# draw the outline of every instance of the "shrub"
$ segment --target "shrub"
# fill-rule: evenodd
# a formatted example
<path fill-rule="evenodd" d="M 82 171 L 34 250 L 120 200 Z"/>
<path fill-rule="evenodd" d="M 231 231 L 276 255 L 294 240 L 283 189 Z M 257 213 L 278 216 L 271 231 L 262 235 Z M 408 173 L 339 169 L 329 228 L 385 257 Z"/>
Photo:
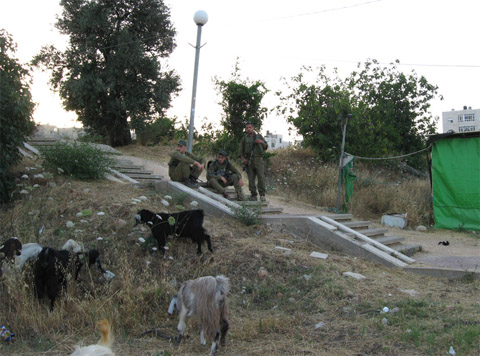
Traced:
<path fill-rule="evenodd" d="M 44 159 L 43 165 L 45 169 L 56 171 L 76 179 L 98 179 L 102 178 L 108 173 L 109 169 L 113 164 L 113 159 L 110 153 L 106 152 L 87 143 L 82 143 L 74 142 L 72 143 L 57 143 L 51 146 L 47 146 L 40 149 L 41 154 Z"/>
<path fill-rule="evenodd" d="M 259 217 L 261 213 L 261 205 L 258 201 L 257 204 L 254 204 L 247 207 L 245 204 L 241 204 L 239 208 L 230 208 L 234 213 L 235 217 L 241 222 L 247 226 L 258 224 L 260 220 Z"/>
<path fill-rule="evenodd" d="M 144 128 L 136 130 L 137 138 L 138 142 L 142 145 L 155 145 L 161 142 L 166 142 L 174 138 L 175 134 L 175 119 L 161 118 L 156 120 L 152 123 L 146 124 Z"/>

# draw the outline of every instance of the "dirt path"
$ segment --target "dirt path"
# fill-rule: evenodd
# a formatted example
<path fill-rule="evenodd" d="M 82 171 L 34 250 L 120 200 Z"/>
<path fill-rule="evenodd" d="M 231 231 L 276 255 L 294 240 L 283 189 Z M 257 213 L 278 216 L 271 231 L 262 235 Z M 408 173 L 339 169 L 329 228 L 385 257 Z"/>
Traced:
<path fill-rule="evenodd" d="M 446 268 L 480 273 L 480 237 L 478 233 L 470 232 L 462 232 L 450 230 L 441 230 L 431 229 L 423 232 L 407 229 L 389 228 L 388 235 L 405 237 L 405 244 L 420 244 L 422 247 L 422 251 L 416 253 L 413 257 L 417 261 L 414 265 L 420 267 L 424 266 L 427 267 Z M 276 196 L 267 195 L 267 199 L 272 206 L 281 206 L 285 214 L 312 214 L 327 213 L 326 211 L 314 206 L 290 199 Z M 144 166 L 144 168 L 164 177 L 168 181 L 168 166 L 166 162 L 161 162 L 125 155 L 125 158 L 131 160 L 135 164 Z M 448 246 L 438 243 L 448 241 Z M 205 180 L 204 172 L 200 179 Z M 381 225 L 375 224 L 378 228 Z"/>

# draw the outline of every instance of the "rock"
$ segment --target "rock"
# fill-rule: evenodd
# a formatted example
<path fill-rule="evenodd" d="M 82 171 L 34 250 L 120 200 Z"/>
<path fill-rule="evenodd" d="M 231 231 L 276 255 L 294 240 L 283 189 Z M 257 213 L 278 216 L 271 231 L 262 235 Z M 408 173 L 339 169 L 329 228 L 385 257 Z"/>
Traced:
<path fill-rule="evenodd" d="M 258 278 L 263 279 L 267 277 L 268 277 L 268 272 L 264 267 L 260 267 L 257 273 L 258 277 Z"/>
<path fill-rule="evenodd" d="M 303 275 L 303 277 L 307 282 L 311 280 L 311 276 L 309 275 Z"/>
<path fill-rule="evenodd" d="M 71 221 L 67 221 L 66 223 L 66 227 L 69 228 L 75 227 L 74 226 L 75 224 Z"/>
<path fill-rule="evenodd" d="M 327 259 L 328 255 L 326 254 L 325 254 L 318 252 L 312 252 L 310 255 L 310 257 L 312 257 L 320 259 Z"/>
<path fill-rule="evenodd" d="M 324 322 L 320 322 L 316 324 L 315 325 L 315 329 L 322 328 L 326 327 L 325 326 L 325 323 Z"/>
<path fill-rule="evenodd" d="M 388 324 L 388 319 L 384 318 L 382 320 L 382 324 L 385 326 L 389 325 Z"/>
<path fill-rule="evenodd" d="M 427 231 L 427 228 L 425 226 L 421 225 L 420 225 L 416 227 L 416 231 L 423 232 Z"/>
<path fill-rule="evenodd" d="M 344 272 L 343 274 L 344 276 L 348 276 L 358 280 L 365 279 L 366 277 L 360 274 L 351 272 Z"/>
<path fill-rule="evenodd" d="M 117 222 L 117 227 L 121 227 L 119 228 L 126 226 L 127 224 L 127 222 L 126 221 L 122 219 L 118 219 Z"/>

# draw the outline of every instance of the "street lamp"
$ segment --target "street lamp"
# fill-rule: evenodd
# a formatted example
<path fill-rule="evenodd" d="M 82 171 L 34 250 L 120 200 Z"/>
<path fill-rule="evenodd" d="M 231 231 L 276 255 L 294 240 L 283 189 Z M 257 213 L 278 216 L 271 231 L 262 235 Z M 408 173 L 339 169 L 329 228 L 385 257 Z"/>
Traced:
<path fill-rule="evenodd" d="M 202 10 L 200 10 L 194 13 L 194 21 L 197 25 L 197 37 L 195 49 L 196 49 L 195 59 L 194 74 L 192 94 L 191 109 L 189 128 L 189 132 L 188 145 L 187 149 L 190 153 L 192 152 L 193 142 L 194 120 L 195 113 L 196 93 L 199 60 L 201 36 L 202 26 L 206 24 L 208 20 L 208 16 L 206 12 Z"/>

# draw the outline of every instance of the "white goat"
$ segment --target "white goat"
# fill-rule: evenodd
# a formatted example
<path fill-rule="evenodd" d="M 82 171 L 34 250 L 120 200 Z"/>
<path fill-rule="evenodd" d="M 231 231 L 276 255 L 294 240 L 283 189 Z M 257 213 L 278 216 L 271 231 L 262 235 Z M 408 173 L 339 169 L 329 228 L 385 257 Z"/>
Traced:
<path fill-rule="evenodd" d="M 21 255 L 16 258 L 15 264 L 18 269 L 22 269 L 24 265 L 27 261 L 35 259 L 39 254 L 43 248 L 43 246 L 37 243 L 26 243 L 21 246 L 23 247 L 22 248 Z"/>
<path fill-rule="evenodd" d="M 180 342 L 186 329 L 186 318 L 194 316 L 199 319 L 201 326 L 200 340 L 202 345 L 206 345 L 206 338 L 212 340 L 211 352 L 210 355 L 215 355 L 217 348 L 217 342 L 220 335 L 220 344 L 224 347 L 226 334 L 229 328 L 228 315 L 228 304 L 227 295 L 229 291 L 229 279 L 221 275 L 216 277 L 210 276 L 202 277 L 184 282 L 180 287 L 177 295 L 173 297 L 170 304 L 169 313 L 171 314 L 176 305 L 179 313 L 179 322 L 177 327 L 178 333 L 177 342 Z"/>

